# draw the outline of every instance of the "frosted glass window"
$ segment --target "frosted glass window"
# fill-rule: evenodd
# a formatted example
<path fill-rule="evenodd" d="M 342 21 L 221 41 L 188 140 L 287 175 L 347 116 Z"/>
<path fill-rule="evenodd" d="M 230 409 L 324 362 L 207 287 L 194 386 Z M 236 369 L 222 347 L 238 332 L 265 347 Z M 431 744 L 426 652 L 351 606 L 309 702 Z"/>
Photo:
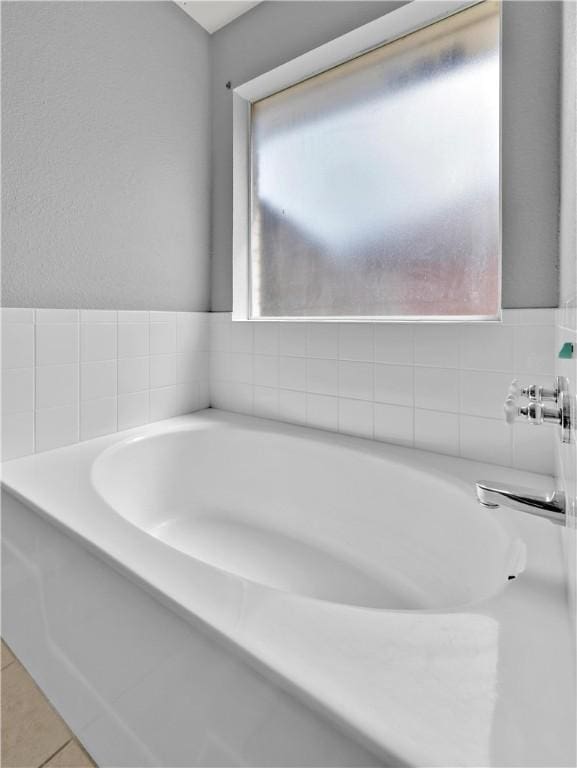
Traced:
<path fill-rule="evenodd" d="M 460 12 L 256 102 L 251 105 L 250 316 L 257 317 L 496 318 L 500 309 L 500 186 L 499 131 L 500 28 L 498 3 L 486 2 Z"/>

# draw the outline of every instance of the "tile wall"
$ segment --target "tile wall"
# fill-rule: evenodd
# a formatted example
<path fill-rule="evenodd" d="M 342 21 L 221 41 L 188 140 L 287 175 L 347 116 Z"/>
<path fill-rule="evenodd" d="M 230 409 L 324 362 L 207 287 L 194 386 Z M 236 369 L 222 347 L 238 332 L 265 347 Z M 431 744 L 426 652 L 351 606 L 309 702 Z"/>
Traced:
<path fill-rule="evenodd" d="M 502 417 L 502 404 L 511 379 L 518 376 L 522 383 L 550 383 L 554 373 L 560 318 L 554 310 L 506 310 L 503 324 L 447 325 L 332 323 L 232 323 L 230 313 L 187 313 L 91 310 L 3 309 L 2 314 L 2 443 L 4 460 L 46 450 L 206 407 L 215 407 L 529 470 L 553 474 L 555 470 L 554 429 L 521 424 L 508 428 Z"/>
<path fill-rule="evenodd" d="M 573 357 L 569 359 L 561 359 L 556 355 L 556 373 L 569 379 L 569 387 L 575 403 L 577 379 L 577 300 L 572 300 L 561 309 L 557 310 L 555 351 L 557 354 L 565 343 L 573 343 Z M 563 444 L 556 441 L 556 474 L 558 479 L 559 487 L 565 491 L 568 503 L 568 525 L 577 529 L 577 450 L 574 432 L 574 438 L 571 444 Z"/>
<path fill-rule="evenodd" d="M 208 313 L 90 310 L 2 309 L 2 459 L 6 460 L 62 446 L 206 407 L 209 403 L 208 362 Z"/>
<path fill-rule="evenodd" d="M 512 377 L 518 377 L 523 384 L 551 383 L 555 368 L 555 309 L 505 310 L 503 324 L 439 325 L 232 322 L 229 313 L 211 313 L 210 373 L 211 406 L 414 447 L 549 474 L 554 472 L 554 430 L 548 426 L 536 427 L 519 422 L 512 428 L 505 424 L 502 414 L 503 402 Z"/>

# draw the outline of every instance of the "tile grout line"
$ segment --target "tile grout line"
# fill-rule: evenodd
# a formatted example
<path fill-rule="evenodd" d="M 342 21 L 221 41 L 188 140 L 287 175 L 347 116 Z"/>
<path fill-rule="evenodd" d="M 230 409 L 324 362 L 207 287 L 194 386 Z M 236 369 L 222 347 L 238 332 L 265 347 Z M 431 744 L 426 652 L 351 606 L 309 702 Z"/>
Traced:
<path fill-rule="evenodd" d="M 67 746 L 75 740 L 72 735 L 67 741 L 37 767 L 38 768 L 42 768 L 46 765 Z"/>

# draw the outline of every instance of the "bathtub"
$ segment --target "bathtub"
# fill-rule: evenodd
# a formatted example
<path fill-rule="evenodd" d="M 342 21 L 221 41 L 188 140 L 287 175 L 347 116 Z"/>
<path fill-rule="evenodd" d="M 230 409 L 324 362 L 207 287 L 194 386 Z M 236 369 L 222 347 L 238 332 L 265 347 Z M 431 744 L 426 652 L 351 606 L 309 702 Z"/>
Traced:
<path fill-rule="evenodd" d="M 551 478 L 214 410 L 209 410 L 3 464 L 3 634 L 100 766 L 156 766 L 575 765 L 575 710 L 573 638 L 563 566 L 563 548 L 571 531 L 511 510 L 487 510 L 475 504 L 474 480 L 505 480 L 527 486 L 550 487 Z"/>

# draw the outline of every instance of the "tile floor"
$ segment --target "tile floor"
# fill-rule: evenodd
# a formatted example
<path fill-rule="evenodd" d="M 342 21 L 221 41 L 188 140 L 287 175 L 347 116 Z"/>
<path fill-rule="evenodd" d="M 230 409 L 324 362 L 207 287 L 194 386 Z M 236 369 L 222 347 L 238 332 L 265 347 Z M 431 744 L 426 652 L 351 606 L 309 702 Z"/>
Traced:
<path fill-rule="evenodd" d="M 1 695 L 2 734 L 1 765 L 5 768 L 85 768 L 96 767 L 94 763 L 78 742 L 63 720 L 54 709 L 3 640 L 1 646 Z"/>

